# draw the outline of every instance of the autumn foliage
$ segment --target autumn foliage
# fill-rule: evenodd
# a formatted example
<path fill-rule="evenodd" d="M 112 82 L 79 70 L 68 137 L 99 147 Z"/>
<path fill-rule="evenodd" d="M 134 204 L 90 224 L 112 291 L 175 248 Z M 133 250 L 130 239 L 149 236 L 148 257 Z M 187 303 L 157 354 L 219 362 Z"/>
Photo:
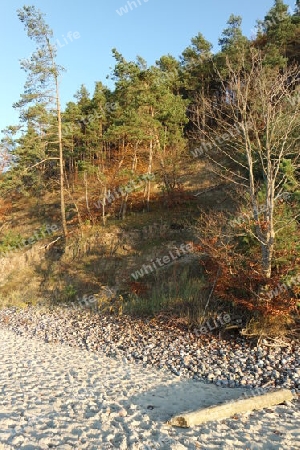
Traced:
<path fill-rule="evenodd" d="M 242 243 L 240 238 L 232 234 L 226 217 L 223 213 L 209 214 L 203 214 L 198 225 L 202 232 L 198 234 L 199 242 L 197 249 L 202 256 L 200 262 L 206 275 L 209 285 L 213 286 L 214 296 L 221 299 L 243 307 L 250 311 L 255 311 L 264 316 L 271 315 L 276 316 L 287 315 L 296 312 L 299 301 L 299 286 L 291 286 L 289 290 L 280 288 L 287 273 L 295 273 L 300 266 L 300 258 L 295 258 L 294 261 L 274 269 L 274 274 L 271 279 L 266 279 L 263 275 L 259 257 L 259 247 L 251 241 L 251 250 L 248 244 Z M 269 295 L 273 291 L 279 295 Z M 282 255 L 277 252 L 277 259 Z"/>

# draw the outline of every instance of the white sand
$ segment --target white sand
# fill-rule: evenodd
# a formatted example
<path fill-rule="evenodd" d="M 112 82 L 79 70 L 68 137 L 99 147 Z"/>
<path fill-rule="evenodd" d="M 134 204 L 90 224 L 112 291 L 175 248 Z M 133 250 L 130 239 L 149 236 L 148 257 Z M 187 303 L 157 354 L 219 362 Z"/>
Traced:
<path fill-rule="evenodd" d="M 57 344 L 47 344 L 17 336 L 5 329 L 0 329 L 0 449 L 23 449 L 29 450 L 54 448 L 63 449 L 101 449 L 158 449 L 173 450 L 196 449 L 244 449 L 289 450 L 300 449 L 300 419 L 299 402 L 245 415 L 225 421 L 208 423 L 204 426 L 185 429 L 170 427 L 164 423 L 173 415 L 230 400 L 241 396 L 243 389 L 222 388 L 190 380 L 183 380 L 169 373 L 109 358 L 100 353 L 93 353 Z"/>

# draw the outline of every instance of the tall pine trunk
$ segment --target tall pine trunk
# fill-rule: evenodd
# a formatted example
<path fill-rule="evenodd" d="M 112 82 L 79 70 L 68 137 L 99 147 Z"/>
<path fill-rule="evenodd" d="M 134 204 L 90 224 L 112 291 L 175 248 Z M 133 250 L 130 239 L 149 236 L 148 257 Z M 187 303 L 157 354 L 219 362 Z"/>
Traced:
<path fill-rule="evenodd" d="M 59 156 L 60 178 L 60 200 L 61 218 L 63 233 L 66 240 L 68 231 L 67 230 L 67 226 L 65 208 L 64 182 L 64 164 L 63 153 L 62 134 L 61 113 L 60 100 L 58 82 L 57 76 L 55 79 L 56 93 L 56 103 L 58 123 L 58 129 L 59 151 Z"/>

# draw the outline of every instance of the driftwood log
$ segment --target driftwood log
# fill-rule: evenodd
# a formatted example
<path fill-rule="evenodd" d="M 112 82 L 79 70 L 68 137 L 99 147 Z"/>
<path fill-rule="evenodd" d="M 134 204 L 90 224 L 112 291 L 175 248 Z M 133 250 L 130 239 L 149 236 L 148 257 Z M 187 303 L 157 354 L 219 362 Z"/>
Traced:
<path fill-rule="evenodd" d="M 276 391 L 267 393 L 249 398 L 243 399 L 238 399 L 232 402 L 226 403 L 219 405 L 213 406 L 173 417 L 170 421 L 166 422 L 170 425 L 186 428 L 205 423 L 205 422 L 219 420 L 230 418 L 234 415 L 277 405 L 287 401 L 293 400 L 293 394 L 287 389 L 281 389 Z"/>

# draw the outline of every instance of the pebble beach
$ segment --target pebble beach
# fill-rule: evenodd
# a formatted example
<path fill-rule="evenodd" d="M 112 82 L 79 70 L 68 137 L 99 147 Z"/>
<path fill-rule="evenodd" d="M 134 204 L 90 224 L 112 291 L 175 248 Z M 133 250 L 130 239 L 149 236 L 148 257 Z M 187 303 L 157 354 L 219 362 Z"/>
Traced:
<path fill-rule="evenodd" d="M 300 377 L 300 354 L 297 342 L 287 341 L 276 347 L 263 340 L 259 346 L 240 338 L 222 339 L 212 335 L 199 335 L 196 330 L 190 330 L 160 321 L 144 321 L 127 317 L 104 316 L 81 309 L 54 308 L 51 312 L 35 306 L 20 310 L 10 308 L 0 311 L 0 337 L 1 359 L 0 386 L 0 449 L 115 449 L 290 449 L 300 449 L 300 407 L 299 399 Z M 173 428 L 166 422 L 176 414 L 259 394 L 280 387 L 289 388 L 294 394 L 294 402 L 187 429 Z"/>

